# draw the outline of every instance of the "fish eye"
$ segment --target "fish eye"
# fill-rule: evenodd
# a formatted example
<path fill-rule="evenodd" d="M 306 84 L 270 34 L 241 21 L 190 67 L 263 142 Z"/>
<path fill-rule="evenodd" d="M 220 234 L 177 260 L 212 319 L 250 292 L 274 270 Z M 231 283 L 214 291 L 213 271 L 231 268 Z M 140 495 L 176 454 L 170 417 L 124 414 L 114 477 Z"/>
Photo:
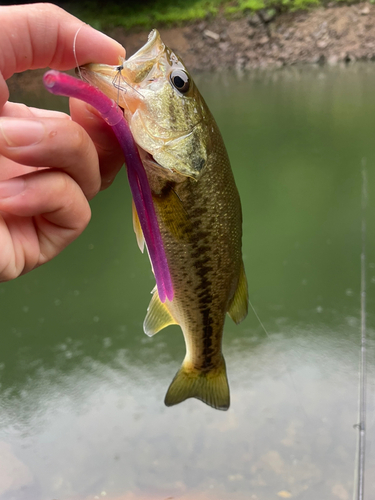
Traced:
<path fill-rule="evenodd" d="M 173 86 L 181 93 L 187 93 L 190 87 L 190 81 L 189 77 L 185 71 L 177 69 L 177 70 L 172 71 L 171 75 L 170 76 L 170 80 Z"/>

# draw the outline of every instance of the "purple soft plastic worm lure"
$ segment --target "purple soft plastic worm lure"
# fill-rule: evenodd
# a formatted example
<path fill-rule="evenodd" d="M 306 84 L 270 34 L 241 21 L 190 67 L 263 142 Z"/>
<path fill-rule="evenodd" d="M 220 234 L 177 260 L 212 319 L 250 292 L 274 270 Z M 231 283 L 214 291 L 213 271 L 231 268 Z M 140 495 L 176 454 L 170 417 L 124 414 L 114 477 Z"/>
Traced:
<path fill-rule="evenodd" d="M 172 282 L 154 207 L 151 193 L 146 174 L 136 145 L 128 125 L 121 110 L 113 100 L 109 98 L 98 89 L 85 82 L 63 73 L 50 69 L 43 77 L 44 84 L 48 91 L 54 94 L 77 98 L 91 105 L 97 109 L 105 121 L 112 127 L 124 154 L 130 187 L 152 264 L 160 300 L 164 303 L 167 297 L 171 302 L 174 294 Z"/>

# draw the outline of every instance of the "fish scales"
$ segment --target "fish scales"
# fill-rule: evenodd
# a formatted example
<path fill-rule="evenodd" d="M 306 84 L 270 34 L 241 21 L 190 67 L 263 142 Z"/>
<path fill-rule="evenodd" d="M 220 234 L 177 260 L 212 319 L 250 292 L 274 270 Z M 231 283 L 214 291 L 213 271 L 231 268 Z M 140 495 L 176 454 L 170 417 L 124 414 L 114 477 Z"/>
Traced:
<path fill-rule="evenodd" d="M 184 241 L 179 241 L 163 220 L 167 201 L 156 201 L 155 206 L 168 260 L 175 291 L 175 298 L 169 307 L 173 317 L 183 330 L 187 346 L 196 369 L 209 367 L 212 359 L 221 359 L 221 343 L 224 319 L 230 297 L 227 291 L 235 291 L 242 261 L 241 254 L 241 214 L 240 203 L 225 149 L 220 135 L 217 135 L 217 143 L 198 182 L 189 178 L 184 182 L 175 185 L 174 191 L 186 211 L 186 216 L 190 222 L 190 228 L 184 235 Z M 151 190 L 156 198 L 152 176 L 149 176 Z"/>
<path fill-rule="evenodd" d="M 84 77 L 114 99 L 118 90 L 113 88 L 114 75 L 119 72 L 126 85 L 119 95 L 119 103 L 123 108 L 139 150 L 148 178 L 174 289 L 174 300 L 161 303 L 156 289 L 153 294 L 144 324 L 144 331 L 151 336 L 170 324 L 179 324 L 183 332 L 186 346 L 186 357 L 170 386 L 165 399 L 166 406 L 171 406 L 191 397 L 200 399 L 214 408 L 225 409 L 229 408 L 229 389 L 222 349 L 222 338 L 226 313 L 238 324 L 246 316 L 248 307 L 247 284 L 241 254 L 242 224 L 241 205 L 225 146 L 216 123 L 181 60 L 161 42 L 159 33 L 155 30 L 150 35 L 148 43 L 129 59 L 116 68 L 102 65 L 89 65 L 81 68 Z M 137 214 L 133 206 L 133 220 L 138 242 L 143 248 L 143 241 Z"/>

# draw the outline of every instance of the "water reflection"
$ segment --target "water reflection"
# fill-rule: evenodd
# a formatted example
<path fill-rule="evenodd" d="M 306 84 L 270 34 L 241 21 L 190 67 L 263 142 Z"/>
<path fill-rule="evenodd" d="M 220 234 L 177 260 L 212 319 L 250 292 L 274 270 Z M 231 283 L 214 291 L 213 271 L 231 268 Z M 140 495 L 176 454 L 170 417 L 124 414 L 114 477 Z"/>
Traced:
<path fill-rule="evenodd" d="M 266 333 L 252 313 L 238 328 L 228 321 L 225 329 L 224 346 L 232 397 L 231 409 L 226 413 L 214 411 L 194 399 L 168 410 L 163 404 L 164 394 L 185 353 L 180 328 L 170 327 L 149 340 L 142 332 L 142 324 L 154 281 L 147 260 L 137 249 L 131 225 L 129 190 L 123 173 L 113 187 L 92 201 L 93 219 L 84 235 L 51 263 L 14 282 L 0 285 L 2 332 L 0 339 L 0 499 L 9 500 L 56 498 L 80 499 L 105 498 L 128 500 L 179 498 L 209 499 L 334 498 L 344 500 L 352 497 L 356 443 L 360 325 L 359 316 L 361 229 L 361 160 L 366 157 L 369 181 L 368 240 L 369 411 L 367 471 L 375 467 L 374 440 L 374 305 L 375 273 L 373 189 L 375 102 L 372 91 L 375 68 L 371 65 L 332 69 L 308 68 L 255 74 L 238 80 L 232 75 L 201 76 L 199 84 L 221 127 L 232 161 L 244 209 L 244 255 L 252 303 L 264 325 Z M 366 496 L 375 495 L 374 474 L 367 474 Z M 41 105 L 55 107 L 57 98 L 43 93 Z M 22 97 L 37 106 L 35 93 Z"/>

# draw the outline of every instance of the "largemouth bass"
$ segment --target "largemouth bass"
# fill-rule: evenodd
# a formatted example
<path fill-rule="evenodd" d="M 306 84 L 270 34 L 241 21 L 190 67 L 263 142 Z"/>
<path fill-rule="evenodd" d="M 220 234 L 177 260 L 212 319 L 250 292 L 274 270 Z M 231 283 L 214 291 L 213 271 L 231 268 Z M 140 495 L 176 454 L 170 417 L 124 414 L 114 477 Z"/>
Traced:
<path fill-rule="evenodd" d="M 194 397 L 217 409 L 225 410 L 229 408 L 230 398 L 224 358 L 222 354 L 222 338 L 226 312 L 238 324 L 246 317 L 248 309 L 247 283 L 241 254 L 242 218 L 240 201 L 225 147 L 216 123 L 181 59 L 163 43 L 158 32 L 153 29 L 146 44 L 138 52 L 118 66 L 91 64 L 80 67 L 82 77 L 113 99 L 122 107 L 137 145 L 146 170 L 174 289 L 174 300 L 162 303 L 155 287 L 144 323 L 144 331 L 150 337 L 170 324 L 178 324 L 182 328 L 186 345 L 186 357 L 166 393 L 165 404 L 171 406 Z M 136 210 L 133 203 L 133 223 L 139 247 L 143 251 L 144 239 Z"/>

